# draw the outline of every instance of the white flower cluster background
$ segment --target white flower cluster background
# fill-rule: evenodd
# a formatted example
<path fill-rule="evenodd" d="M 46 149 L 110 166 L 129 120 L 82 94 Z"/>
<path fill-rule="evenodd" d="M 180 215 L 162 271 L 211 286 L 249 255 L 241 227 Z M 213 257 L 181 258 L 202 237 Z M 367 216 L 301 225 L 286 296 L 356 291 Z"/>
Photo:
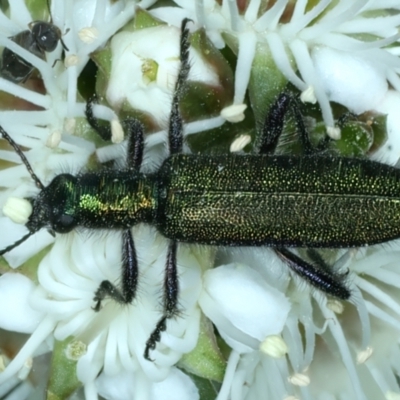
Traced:
<path fill-rule="evenodd" d="M 0 397 L 9 400 L 33 399 L 188 400 L 400 400 L 400 247 L 398 242 L 350 250 L 331 250 L 321 254 L 336 271 L 348 273 L 347 284 L 353 295 L 348 303 L 326 296 L 290 274 L 287 266 L 268 248 L 218 248 L 182 244 L 178 245 L 179 299 L 180 316 L 170 320 L 148 362 L 143 356 L 145 345 L 162 313 L 161 301 L 168 242 L 151 225 L 132 226 L 139 265 L 139 289 L 133 304 L 123 306 L 107 298 L 99 312 L 94 312 L 94 294 L 102 281 L 121 283 L 121 231 L 78 231 L 54 237 L 44 228 L 0 258 Z M 140 118 L 146 129 L 143 172 L 155 171 L 168 155 L 167 130 L 172 97 L 180 63 L 180 25 L 186 17 L 191 34 L 189 87 L 180 108 L 184 117 L 185 153 L 250 152 L 269 107 L 281 91 L 293 92 L 304 108 L 304 119 L 315 140 L 330 136 L 335 151 L 347 156 L 364 156 L 393 165 L 400 159 L 400 2 L 396 0 L 51 0 L 11 0 L 0 4 L 0 47 L 7 48 L 33 66 L 31 74 L 18 84 L 0 75 L 0 124 L 22 149 L 36 175 L 46 185 L 61 172 L 80 173 L 90 168 L 124 168 L 127 146 L 122 128 L 125 117 Z M 0 209 L 11 199 L 36 197 L 38 190 L 21 158 L 5 140 L 0 140 Z M 40 58 L 13 38 L 37 20 L 51 21 L 62 33 L 56 49 Z M 0 213 L 0 251 L 27 234 L 25 225 L 11 221 L 7 212 Z M 112 130 L 111 141 L 103 141 L 85 120 L 86 101 L 96 92 L 100 99 L 93 112 Z M 297 151 L 291 119 L 285 125 L 290 135 L 281 152 Z M 350 115 L 352 129 L 341 129 L 341 114 Z"/>

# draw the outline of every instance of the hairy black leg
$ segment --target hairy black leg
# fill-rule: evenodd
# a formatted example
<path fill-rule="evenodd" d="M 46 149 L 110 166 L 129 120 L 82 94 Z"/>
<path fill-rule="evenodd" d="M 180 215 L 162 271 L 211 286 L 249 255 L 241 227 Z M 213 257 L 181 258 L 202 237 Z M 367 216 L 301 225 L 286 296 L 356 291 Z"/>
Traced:
<path fill-rule="evenodd" d="M 129 119 L 124 122 L 124 126 L 128 132 L 128 138 L 127 161 L 127 166 L 139 172 L 142 162 L 143 158 L 144 142 L 144 127 L 142 123 L 138 120 L 134 119 Z"/>
<path fill-rule="evenodd" d="M 329 271 L 332 267 L 325 261 L 318 251 L 312 248 L 307 248 L 306 251 L 307 255 L 311 261 L 315 264 L 316 264 L 322 268 Z"/>
<path fill-rule="evenodd" d="M 189 49 L 190 45 L 189 38 L 189 30 L 186 25 L 192 20 L 188 19 L 183 19 L 181 26 L 180 49 L 180 58 L 181 64 L 176 83 L 173 98 L 169 122 L 168 137 L 170 154 L 180 153 L 182 151 L 183 141 L 183 123 L 179 108 L 180 100 L 184 91 L 184 86 L 188 77 L 190 68 L 189 59 Z"/>
<path fill-rule="evenodd" d="M 265 120 L 261 135 L 261 139 L 259 144 L 258 151 L 261 154 L 273 154 L 275 151 L 278 144 L 279 138 L 282 134 L 284 119 L 289 107 L 290 99 L 290 95 L 285 93 L 281 93 L 270 108 Z"/>
<path fill-rule="evenodd" d="M 122 233 L 122 290 L 118 289 L 114 284 L 107 280 L 102 281 L 95 294 L 94 300 L 96 303 L 94 310 L 99 312 L 102 300 L 107 296 L 122 304 L 128 304 L 132 302 L 135 296 L 138 282 L 138 263 L 132 234 L 129 228 Z M 128 132 L 127 167 L 139 172 L 142 163 L 144 143 L 144 129 L 143 125 L 140 121 L 133 119 L 128 119 L 123 122 L 123 126 Z M 93 104 L 98 99 L 94 95 L 86 105 L 86 116 L 90 125 L 96 130 L 103 139 L 107 140 L 111 140 L 111 131 L 109 127 L 101 126 L 97 121 L 93 114 Z"/>
<path fill-rule="evenodd" d="M 309 258 L 313 263 L 315 265 L 320 269 L 324 270 L 328 273 L 332 273 L 332 266 L 327 263 L 316 249 L 312 248 L 307 248 L 306 252 Z M 336 273 L 336 277 L 337 276 L 343 280 L 349 273 L 349 272 L 348 268 L 347 271 L 339 274 Z"/>
<path fill-rule="evenodd" d="M 288 112 L 291 112 L 295 120 L 299 136 L 302 143 L 305 154 L 312 154 L 321 150 L 327 146 L 328 140 L 314 148 L 311 144 L 301 111 L 297 100 L 292 95 L 285 93 L 281 93 L 277 98 L 267 114 L 262 132 L 260 143 L 258 150 L 258 154 L 273 154 L 276 149 L 279 139 L 283 129 L 284 119 Z M 274 248 L 276 253 L 290 268 L 294 272 L 313 286 L 327 294 L 343 299 L 348 299 L 351 294 L 349 290 L 344 283 L 344 279 L 345 275 L 335 273 L 332 269 L 315 250 L 311 249 L 308 251 L 310 258 L 314 263 L 310 263 L 297 256 L 285 248 Z"/>
<path fill-rule="evenodd" d="M 144 358 L 152 362 L 149 355 L 150 351 L 155 349 L 157 342 L 159 342 L 161 337 L 161 333 L 166 330 L 166 324 L 167 320 L 175 316 L 179 313 L 178 306 L 179 282 L 177 268 L 177 243 L 173 240 L 169 245 L 164 282 L 163 307 L 163 314 L 161 318 L 158 322 L 155 329 L 154 329 L 146 343 L 146 346 L 144 354 Z"/>
<path fill-rule="evenodd" d="M 94 300 L 97 302 L 93 310 L 99 311 L 101 307 L 101 302 L 107 295 L 119 303 L 128 304 L 132 302 L 135 296 L 138 282 L 138 263 L 132 234 L 130 229 L 123 230 L 122 239 L 122 291 L 110 282 L 108 280 L 102 281 L 95 294 Z M 127 159 L 127 166 L 139 172 L 143 158 L 144 136 L 144 129 L 143 125 L 140 121 L 133 119 L 129 119 L 123 122 L 129 133 Z"/>
<path fill-rule="evenodd" d="M 295 119 L 296 124 L 301 143 L 302 143 L 304 152 L 306 154 L 312 154 L 317 151 L 312 145 L 310 141 L 309 134 L 305 125 L 303 116 L 301 112 L 300 107 L 298 100 L 292 97 L 291 102 L 291 111 Z"/>
<path fill-rule="evenodd" d="M 259 154 L 273 154 L 275 151 L 280 137 L 282 133 L 285 117 L 290 110 L 295 120 L 298 132 L 305 154 L 311 154 L 315 152 L 310 140 L 298 102 L 293 96 L 287 93 L 281 93 L 277 98 L 271 107 L 266 117 L 262 131 L 258 151 Z"/>
<path fill-rule="evenodd" d="M 103 140 L 110 141 L 112 136 L 111 129 L 109 125 L 110 124 L 104 125 L 100 124 L 96 118 L 94 117 L 93 110 L 93 105 L 98 103 L 98 98 L 96 94 L 95 94 L 87 101 L 86 106 L 85 112 L 86 118 L 89 124 L 99 135 Z"/>
<path fill-rule="evenodd" d="M 305 261 L 288 250 L 284 248 L 275 248 L 276 253 L 291 269 L 294 272 L 313 286 L 319 290 L 325 293 L 341 299 L 346 300 L 350 298 L 351 294 L 350 290 L 346 286 L 344 282 L 345 274 L 339 274 L 335 273 L 330 269 L 328 270 L 317 265 L 314 265 Z"/>
<path fill-rule="evenodd" d="M 127 164 L 128 168 L 132 168 L 139 171 L 142 163 L 144 143 L 144 126 L 140 121 L 132 118 L 128 118 L 122 122 L 123 129 L 128 132 L 128 141 Z M 97 96 L 95 93 L 86 104 L 85 114 L 88 122 L 93 129 L 105 140 L 111 140 L 112 134 L 110 126 L 100 124 L 93 114 L 93 104 L 97 104 Z"/>
<path fill-rule="evenodd" d="M 188 19 L 183 19 L 181 26 L 180 49 L 180 59 L 181 63 L 174 91 L 169 122 L 168 135 L 169 148 L 170 154 L 176 154 L 182 152 L 183 142 L 183 122 L 180 112 L 179 105 L 190 69 L 189 56 L 189 49 L 190 45 L 189 38 L 189 30 L 186 25 L 192 20 Z M 163 310 L 163 314 L 146 343 L 146 347 L 144 353 L 144 358 L 151 361 L 149 352 L 155 349 L 156 345 L 160 340 L 162 332 L 166 330 L 166 323 L 168 319 L 178 315 L 179 282 L 177 272 L 177 262 L 176 258 L 177 248 L 177 242 L 171 241 L 169 246 L 164 281 Z"/>
<path fill-rule="evenodd" d="M 124 304 L 130 304 L 135 297 L 138 280 L 138 266 L 136 253 L 131 231 L 132 230 L 128 229 L 123 231 L 122 238 L 122 290 L 118 289 L 114 284 L 107 280 L 102 281 L 95 294 L 94 300 L 97 304 L 92 308 L 96 311 L 100 310 L 102 301 L 105 297 L 109 297 L 118 302 Z"/>

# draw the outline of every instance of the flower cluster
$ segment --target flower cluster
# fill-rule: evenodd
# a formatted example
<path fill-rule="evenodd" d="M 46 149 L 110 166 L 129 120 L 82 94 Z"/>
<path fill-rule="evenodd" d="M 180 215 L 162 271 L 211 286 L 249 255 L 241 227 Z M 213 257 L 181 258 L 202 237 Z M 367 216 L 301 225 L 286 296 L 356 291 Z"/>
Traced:
<path fill-rule="evenodd" d="M 122 305 L 106 297 L 99 312 L 94 312 L 94 294 L 103 280 L 121 284 L 121 232 L 76 231 L 54 237 L 43 228 L 0 258 L 0 326 L 6 340 L 0 340 L 0 398 L 28 398 L 46 387 L 50 394 L 64 399 L 79 389 L 86 399 L 184 399 L 334 399 L 400 398 L 398 379 L 400 372 L 400 302 L 399 243 L 323 254 L 337 272 L 349 272 L 347 284 L 353 295 L 347 304 L 321 294 L 289 274 L 287 266 L 268 248 L 219 249 L 179 244 L 177 256 L 179 279 L 179 316 L 170 320 L 148 362 L 143 356 L 145 345 L 162 313 L 162 290 L 168 243 L 153 227 L 138 225 L 132 228 L 139 265 L 139 288 L 132 304 Z M 126 147 L 120 121 L 128 117 L 140 118 L 147 132 L 143 172 L 154 171 L 168 154 L 165 146 L 171 101 L 180 64 L 179 55 L 180 24 L 185 17 L 191 19 L 190 75 L 180 108 L 185 121 L 186 152 L 245 151 L 256 141 L 255 128 L 262 124 L 269 106 L 282 90 L 295 92 L 312 112 L 307 124 L 317 136 L 321 125 L 343 154 L 365 154 L 395 164 L 400 156 L 398 109 L 400 104 L 399 45 L 400 6 L 397 0 L 276 0 L 176 0 L 159 4 L 156 0 L 53 0 L 49 11 L 47 3 L 16 0 L 0 11 L 0 44 L 33 65 L 33 73 L 19 84 L 0 77 L 0 124 L 21 148 L 36 176 L 45 184 L 61 172 L 82 173 L 83 168 L 124 168 Z M 14 149 L 0 141 L 0 207 L 11 198 L 32 198 L 39 192 L 30 172 Z M 61 31 L 63 43 L 42 59 L 14 38 L 34 20 L 51 20 Z M 110 125 L 111 143 L 103 141 L 85 120 L 85 105 L 95 91 L 100 99 L 93 112 Z M 0 217 L 0 251 L 26 235 L 26 226 L 11 221 L 7 210 Z M 49 371 L 41 367 L 40 386 L 32 366 L 50 350 L 52 354 Z M 363 115 L 348 127 L 337 115 L 339 110 Z M 26 342 L 15 344 L 8 331 L 28 334 Z M 382 120 L 387 123 L 387 138 L 382 131 Z"/>

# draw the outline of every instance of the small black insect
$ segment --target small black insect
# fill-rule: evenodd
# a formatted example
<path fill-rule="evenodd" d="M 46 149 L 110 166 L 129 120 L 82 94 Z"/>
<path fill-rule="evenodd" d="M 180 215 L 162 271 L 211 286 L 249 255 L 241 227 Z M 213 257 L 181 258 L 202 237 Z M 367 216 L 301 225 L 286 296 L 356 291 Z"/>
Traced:
<path fill-rule="evenodd" d="M 138 264 L 131 227 L 139 223 L 152 224 L 169 242 L 164 281 L 163 315 L 147 341 L 144 356 L 148 360 L 170 318 L 178 315 L 179 283 L 177 269 L 177 247 L 180 242 L 219 246 L 271 246 L 293 272 L 324 293 L 346 300 L 350 298 L 351 293 L 345 282 L 346 275 L 334 272 L 314 249 L 366 246 L 400 237 L 400 169 L 365 159 L 334 156 L 316 151 L 311 145 L 302 116 L 294 98 L 287 94 L 279 95 L 267 115 L 256 153 L 248 155 L 229 154 L 220 156 L 182 154 L 183 138 L 183 122 L 180 114 L 179 105 L 189 72 L 189 33 L 186 18 L 181 25 L 180 51 L 181 65 L 173 97 L 168 133 L 170 155 L 156 172 L 147 175 L 141 172 L 144 141 L 144 126 L 136 120 L 124 121 L 129 132 L 126 170 L 109 170 L 78 175 L 60 174 L 47 186 L 43 185 L 33 171 L 20 148 L 1 127 L 0 132 L 19 155 L 41 192 L 30 201 L 34 209 L 26 225 L 28 233 L 16 242 L 0 251 L 0 255 L 10 251 L 43 227 L 57 233 L 66 233 L 79 226 L 91 229 L 120 229 L 122 233 L 122 287 L 118 288 L 109 281 L 103 281 L 96 292 L 94 310 L 99 312 L 103 299 L 107 296 L 123 304 L 130 304 L 136 296 L 138 279 Z M 305 155 L 273 155 L 288 111 L 293 114 L 304 150 Z M 309 247 L 310 263 L 289 251 L 287 247 Z M 87 108 L 87 117 L 90 124 L 98 129 L 90 101 Z M 110 135 L 102 131 L 103 138 Z"/>
<path fill-rule="evenodd" d="M 60 41 L 65 51 L 69 51 L 62 39 L 62 34 L 59 28 L 50 22 L 40 21 L 33 21 L 27 26 L 30 28 L 10 37 L 10 39 L 26 50 L 45 61 L 45 52 L 50 52 L 54 51 Z M 33 72 L 34 68 L 29 62 L 8 48 L 4 48 L 1 60 L 0 75 L 4 78 L 15 83 L 25 82 Z"/>

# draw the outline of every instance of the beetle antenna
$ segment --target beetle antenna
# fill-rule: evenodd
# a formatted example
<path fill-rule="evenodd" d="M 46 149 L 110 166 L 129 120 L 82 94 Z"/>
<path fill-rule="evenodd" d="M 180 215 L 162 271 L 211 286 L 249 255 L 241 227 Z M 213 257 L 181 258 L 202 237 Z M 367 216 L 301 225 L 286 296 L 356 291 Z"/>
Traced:
<path fill-rule="evenodd" d="M 64 50 L 65 51 L 69 51 L 68 47 L 66 46 L 64 41 L 63 41 L 61 37 L 59 39 Z M 64 34 L 68 32 L 69 30 L 68 28 L 67 30 Z"/>
<path fill-rule="evenodd" d="M 32 234 L 36 233 L 36 231 L 30 231 L 25 235 L 14 243 L 1 250 L 0 251 L 0 256 L 10 251 L 28 239 Z"/>
<path fill-rule="evenodd" d="M 13 147 L 15 151 L 21 159 L 35 183 L 38 188 L 42 190 L 46 188 L 45 187 L 35 173 L 34 173 L 32 168 L 26 157 L 19 146 L 9 135 L 0 125 L 0 133 L 7 142 Z"/>

